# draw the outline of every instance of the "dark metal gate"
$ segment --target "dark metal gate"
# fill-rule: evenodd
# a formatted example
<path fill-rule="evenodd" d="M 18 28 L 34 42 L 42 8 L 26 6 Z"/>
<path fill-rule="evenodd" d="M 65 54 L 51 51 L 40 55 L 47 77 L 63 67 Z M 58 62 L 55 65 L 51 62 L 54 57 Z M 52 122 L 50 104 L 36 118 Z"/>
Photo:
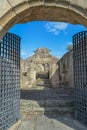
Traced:
<path fill-rule="evenodd" d="M 20 37 L 11 33 L 7 33 L 4 37 L 0 42 L 0 130 L 6 130 L 13 124 L 18 120 L 19 120 L 20 112 L 20 81 Z"/>
<path fill-rule="evenodd" d="M 77 119 L 86 125 L 87 125 L 87 31 L 83 31 L 85 32 L 81 32 L 73 36 L 73 55 L 74 71 L 74 89 L 75 105 L 75 115 L 76 119 Z"/>

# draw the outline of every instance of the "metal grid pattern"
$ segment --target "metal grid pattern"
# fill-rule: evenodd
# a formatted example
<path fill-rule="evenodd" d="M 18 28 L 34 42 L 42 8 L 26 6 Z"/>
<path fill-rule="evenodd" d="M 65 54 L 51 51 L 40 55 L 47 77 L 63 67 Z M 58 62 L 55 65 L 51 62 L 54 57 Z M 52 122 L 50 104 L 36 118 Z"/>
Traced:
<path fill-rule="evenodd" d="M 85 32 L 81 32 L 73 36 L 73 57 L 74 73 L 74 89 L 75 105 L 75 118 L 77 119 L 84 124 L 87 125 L 87 31 L 83 31 Z"/>
<path fill-rule="evenodd" d="M 0 130 L 6 130 L 13 124 L 18 120 L 19 120 L 20 112 L 20 37 L 17 36 L 11 33 L 6 33 L 6 34 L 0 43 Z"/>

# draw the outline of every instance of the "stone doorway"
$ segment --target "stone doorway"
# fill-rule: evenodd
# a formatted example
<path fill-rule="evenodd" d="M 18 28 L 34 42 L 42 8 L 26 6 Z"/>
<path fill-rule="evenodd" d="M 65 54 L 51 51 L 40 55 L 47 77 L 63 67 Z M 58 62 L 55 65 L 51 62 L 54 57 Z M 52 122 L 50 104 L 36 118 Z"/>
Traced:
<path fill-rule="evenodd" d="M 36 79 L 49 79 L 49 72 L 45 73 L 47 72 L 43 73 L 45 72 L 38 72 L 40 73 L 36 73 Z"/>

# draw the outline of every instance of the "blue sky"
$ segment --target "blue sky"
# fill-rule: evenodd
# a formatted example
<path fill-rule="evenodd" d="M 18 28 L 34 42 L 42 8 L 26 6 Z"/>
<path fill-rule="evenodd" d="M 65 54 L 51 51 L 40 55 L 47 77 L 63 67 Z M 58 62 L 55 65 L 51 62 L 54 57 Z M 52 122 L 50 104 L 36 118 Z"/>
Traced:
<path fill-rule="evenodd" d="M 24 59 L 33 54 L 33 50 L 34 51 L 38 48 L 45 47 L 50 49 L 51 50 L 51 54 L 54 54 L 52 55 L 59 57 L 57 58 L 61 58 L 62 56 L 66 51 L 66 49 L 67 45 L 72 44 L 72 37 L 74 34 L 79 32 L 82 31 L 86 30 L 87 28 L 83 27 L 85 26 L 79 25 L 74 25 L 67 23 L 57 22 L 41 21 L 34 21 L 32 22 L 31 22 L 23 24 L 17 24 L 10 29 L 9 32 L 15 33 L 16 34 L 20 36 L 21 38 L 21 57 Z"/>

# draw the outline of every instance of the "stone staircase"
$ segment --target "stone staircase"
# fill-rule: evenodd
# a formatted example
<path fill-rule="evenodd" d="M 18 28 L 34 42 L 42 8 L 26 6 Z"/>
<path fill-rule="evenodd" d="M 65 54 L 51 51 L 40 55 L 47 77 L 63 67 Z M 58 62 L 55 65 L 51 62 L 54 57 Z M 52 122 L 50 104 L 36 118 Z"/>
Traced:
<path fill-rule="evenodd" d="M 73 90 L 68 88 L 59 88 L 55 89 L 49 88 L 44 87 L 44 89 L 39 88 L 38 90 L 36 86 L 35 88 L 28 90 L 21 90 L 21 102 L 20 100 L 21 108 L 21 113 L 24 114 L 28 114 L 26 113 L 33 114 L 37 113 L 39 114 L 43 114 L 49 112 L 47 113 L 51 112 L 50 113 L 54 112 L 58 113 L 56 112 L 66 113 L 64 112 L 72 113 L 73 111 Z"/>
<path fill-rule="evenodd" d="M 36 87 L 33 87 L 27 90 L 21 90 L 21 103 L 20 101 L 21 107 L 21 113 L 24 114 L 28 114 L 26 113 L 32 114 L 36 113 L 40 114 L 41 113 L 58 112 L 63 112 L 61 113 L 69 112 L 69 113 L 73 112 L 73 90 L 69 88 L 65 87 L 67 88 L 52 88 L 52 86 L 50 80 L 51 79 L 45 78 L 47 77 L 43 75 L 45 74 L 42 74 L 40 79 L 39 77 L 36 82 Z"/>
<path fill-rule="evenodd" d="M 45 88 L 46 87 L 51 88 L 52 85 L 50 79 L 37 79 L 36 82 L 36 87 L 40 87 Z"/>

